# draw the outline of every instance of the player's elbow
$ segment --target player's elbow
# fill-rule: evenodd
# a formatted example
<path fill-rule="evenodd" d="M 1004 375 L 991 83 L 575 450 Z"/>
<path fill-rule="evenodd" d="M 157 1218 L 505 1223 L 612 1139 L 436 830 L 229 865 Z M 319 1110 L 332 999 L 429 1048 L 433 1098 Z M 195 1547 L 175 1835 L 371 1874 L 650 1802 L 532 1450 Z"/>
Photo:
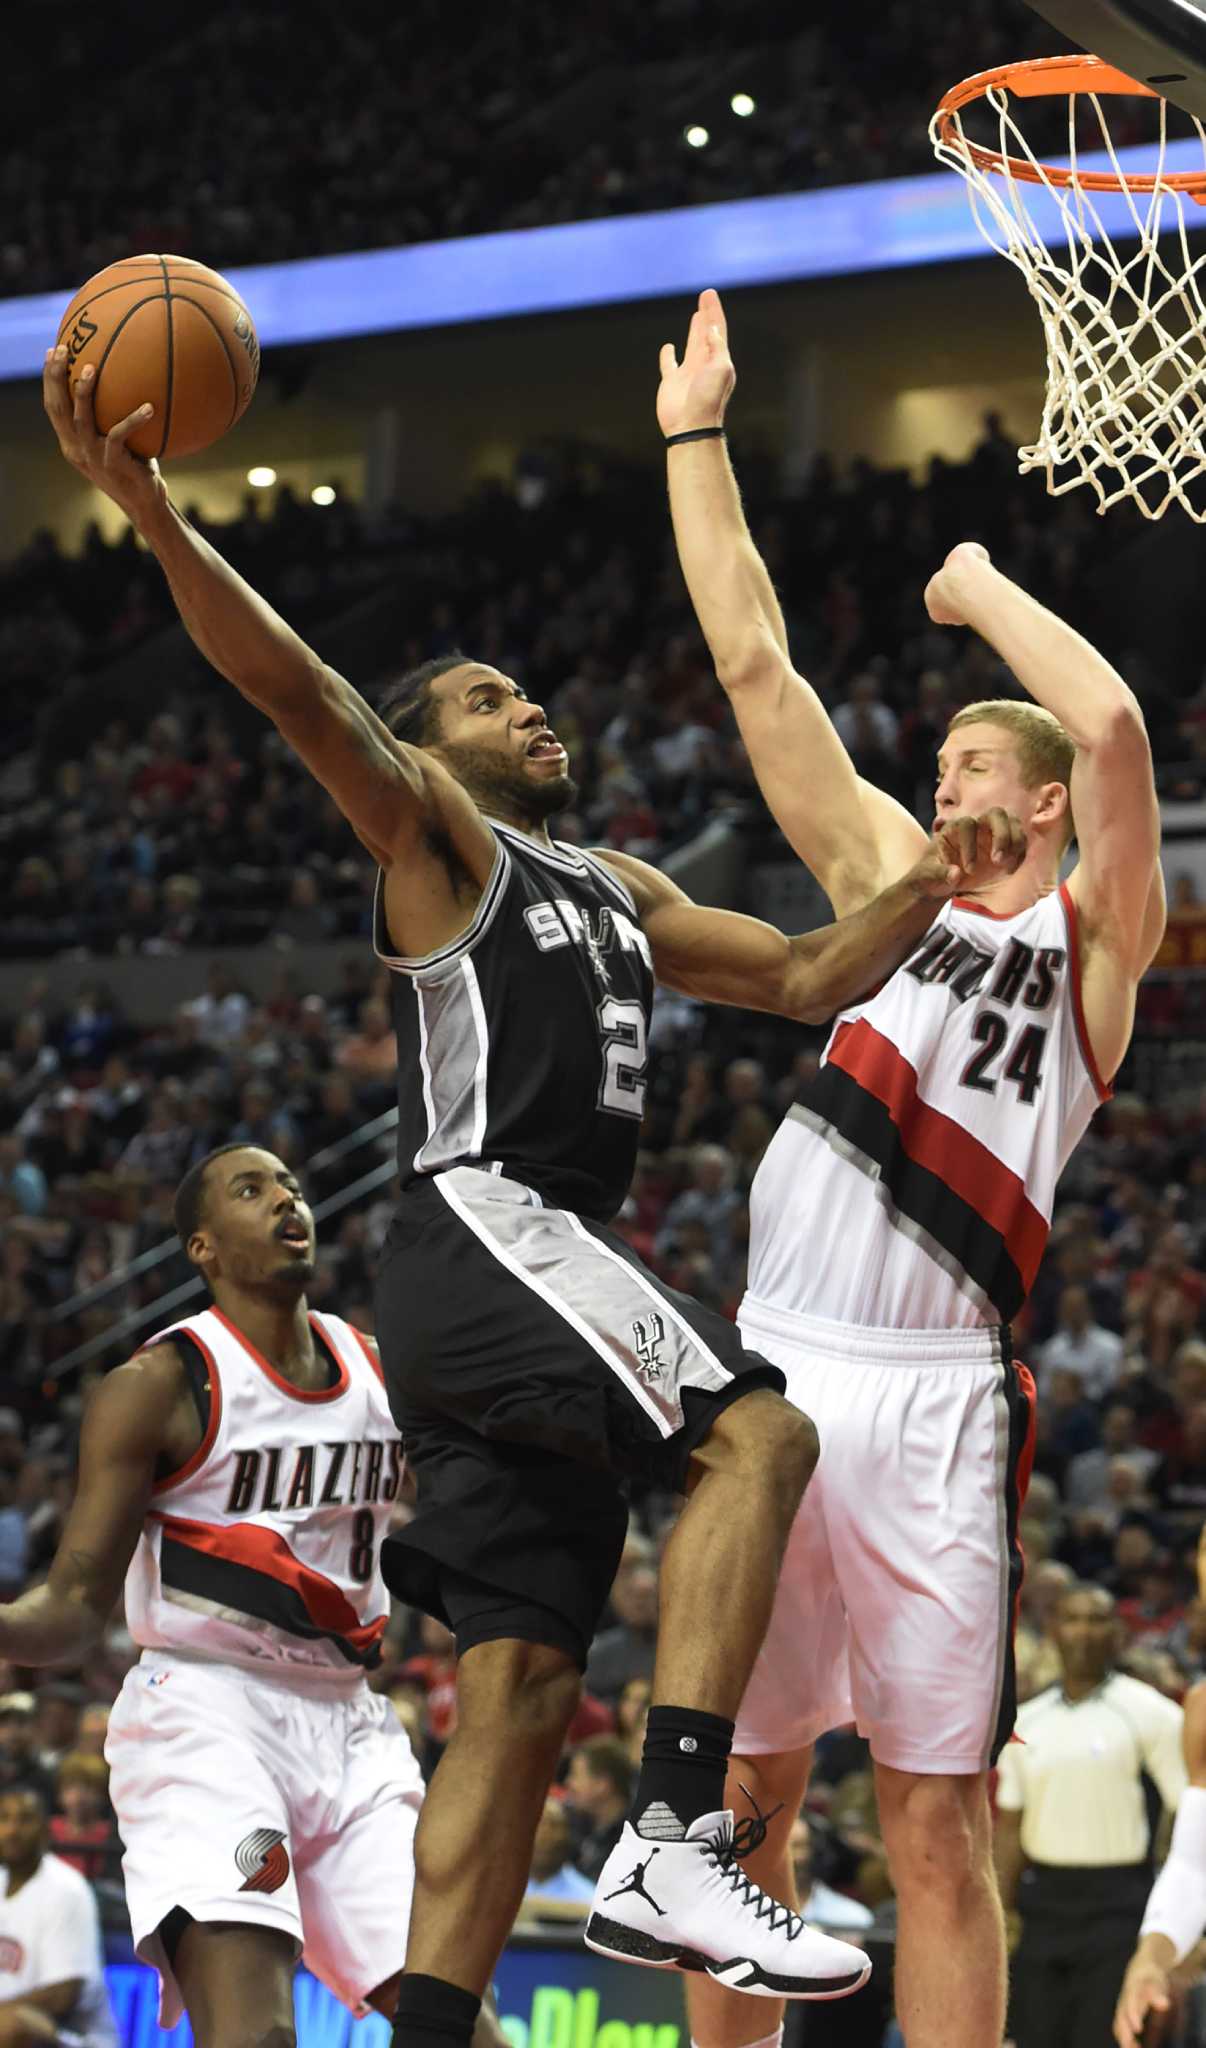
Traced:
<path fill-rule="evenodd" d="M 769 629 L 760 624 L 735 636 L 723 645 L 713 649 L 717 677 L 726 693 L 732 694 L 776 684 L 786 671 L 786 660 L 781 648 Z"/>
<path fill-rule="evenodd" d="M 1117 693 L 1101 710 L 1092 731 L 1082 737 L 1078 735 L 1078 742 L 1095 752 L 1102 759 L 1116 759 L 1129 769 L 1145 764 L 1150 772 L 1151 758 L 1150 742 L 1141 705 L 1128 686 L 1120 684 Z"/>
<path fill-rule="evenodd" d="M 784 1013 L 799 1023 L 818 1027 L 827 1023 L 839 1006 L 839 997 L 819 970 L 815 967 L 797 973 L 790 979 L 783 1007 Z"/>

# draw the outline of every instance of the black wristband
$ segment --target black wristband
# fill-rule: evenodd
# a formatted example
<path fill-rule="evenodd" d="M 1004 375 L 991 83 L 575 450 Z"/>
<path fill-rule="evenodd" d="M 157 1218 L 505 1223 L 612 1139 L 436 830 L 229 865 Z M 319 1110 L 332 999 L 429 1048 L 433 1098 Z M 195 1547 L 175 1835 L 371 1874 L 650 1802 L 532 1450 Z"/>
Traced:
<path fill-rule="evenodd" d="M 723 426 L 710 426 L 674 434 L 665 438 L 665 446 L 670 447 L 678 444 L 698 441 L 710 438 L 725 438 L 725 430 Z"/>

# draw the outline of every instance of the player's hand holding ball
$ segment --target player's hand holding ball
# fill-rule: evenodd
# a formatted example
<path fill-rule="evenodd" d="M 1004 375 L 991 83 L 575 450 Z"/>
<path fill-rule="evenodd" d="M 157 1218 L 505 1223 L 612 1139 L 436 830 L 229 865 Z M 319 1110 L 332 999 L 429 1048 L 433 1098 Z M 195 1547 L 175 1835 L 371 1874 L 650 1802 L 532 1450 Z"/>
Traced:
<path fill-rule="evenodd" d="M 940 899 L 984 887 L 1017 870 L 1026 854 L 1025 832 L 1017 817 L 995 806 L 978 817 L 965 816 L 944 820 L 933 836 L 930 849 L 913 872 L 924 893 Z"/>
<path fill-rule="evenodd" d="M 64 457 L 135 520 L 163 494 L 156 460 L 194 454 L 213 444 L 235 424 L 251 401 L 259 375 L 259 344 L 249 312 L 234 288 L 221 275 L 190 259 L 157 255 L 128 258 L 97 274 L 76 294 L 64 312 L 55 345 L 46 352 L 43 383 L 44 403 Z"/>
<path fill-rule="evenodd" d="M 736 374 L 728 348 L 726 320 L 718 293 L 710 288 L 700 294 L 697 309 L 691 321 L 682 363 L 678 362 L 673 343 L 666 343 L 660 351 L 661 380 L 657 400 L 657 419 L 664 436 L 723 424 L 726 408 L 735 385 Z"/>
<path fill-rule="evenodd" d="M 965 541 L 958 544 L 950 551 L 941 569 L 930 578 L 925 591 L 925 605 L 931 620 L 938 625 L 961 626 L 969 623 L 960 595 L 961 575 L 973 564 L 990 563 L 989 551 L 978 542 Z"/>

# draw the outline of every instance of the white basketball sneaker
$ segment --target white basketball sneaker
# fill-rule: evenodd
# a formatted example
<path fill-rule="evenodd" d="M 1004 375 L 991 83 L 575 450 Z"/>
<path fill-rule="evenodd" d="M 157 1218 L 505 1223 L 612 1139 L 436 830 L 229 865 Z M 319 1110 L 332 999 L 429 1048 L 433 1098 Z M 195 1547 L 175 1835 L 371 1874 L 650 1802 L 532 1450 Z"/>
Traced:
<path fill-rule="evenodd" d="M 591 1950 L 649 1967 L 704 1971 L 725 1986 L 755 1995 L 824 2001 L 850 1995 L 866 1982 L 873 1966 L 864 1951 L 808 1927 L 800 1917 L 762 1891 L 739 1867 L 732 1812 L 723 1811 L 698 1818 L 681 1840 L 649 1840 L 628 1824 L 600 1873 L 584 1938 Z"/>

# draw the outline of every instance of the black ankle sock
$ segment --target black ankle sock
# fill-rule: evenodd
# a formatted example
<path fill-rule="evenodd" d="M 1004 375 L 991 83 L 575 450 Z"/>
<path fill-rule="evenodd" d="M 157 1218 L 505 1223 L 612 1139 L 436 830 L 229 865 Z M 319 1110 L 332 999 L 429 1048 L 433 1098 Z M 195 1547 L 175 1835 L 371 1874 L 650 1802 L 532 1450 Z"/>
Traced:
<path fill-rule="evenodd" d="M 633 1823 L 640 1835 L 652 1839 L 680 1840 L 695 1819 L 723 1808 L 725 1772 L 734 1733 L 734 1722 L 705 1712 L 661 1705 L 649 1710 L 641 1766 L 633 1807 Z"/>
<path fill-rule="evenodd" d="M 393 2026 L 393 2042 L 400 2048 L 467 2048 L 481 2007 L 481 1998 L 463 1988 L 432 1976 L 407 1972 L 401 1977 Z"/>

